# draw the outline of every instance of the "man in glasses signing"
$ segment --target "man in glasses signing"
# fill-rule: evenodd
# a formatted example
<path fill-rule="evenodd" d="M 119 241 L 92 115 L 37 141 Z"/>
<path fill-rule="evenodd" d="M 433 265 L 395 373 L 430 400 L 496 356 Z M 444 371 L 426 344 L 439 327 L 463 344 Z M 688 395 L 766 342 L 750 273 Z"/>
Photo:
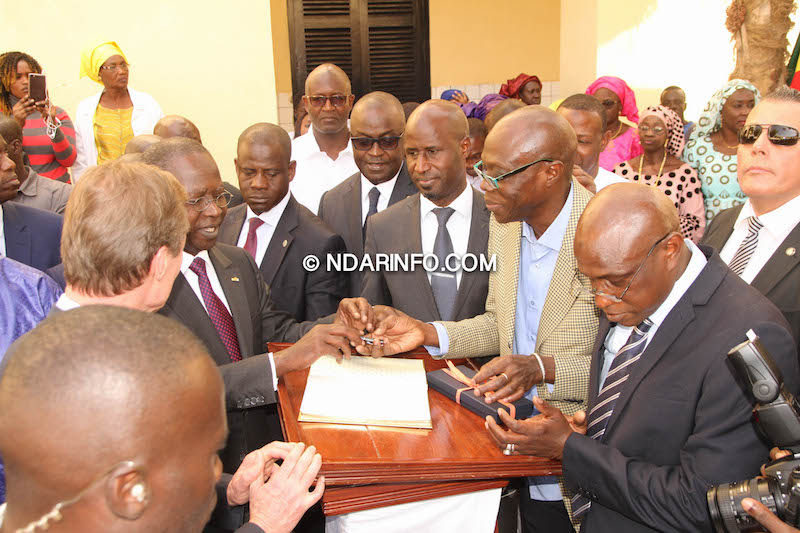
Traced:
<path fill-rule="evenodd" d="M 303 102 L 310 117 L 312 125 L 308 133 L 293 140 L 292 150 L 297 166 L 295 178 L 291 184 L 291 192 L 299 202 L 316 214 L 322 194 L 336 186 L 358 170 L 355 164 L 348 126 L 348 119 L 355 97 L 351 91 L 351 83 L 346 73 L 339 67 L 327 62 L 315 68 L 306 78 Z"/>
<path fill-rule="evenodd" d="M 738 177 L 740 186 L 748 197 L 744 204 L 721 212 L 707 230 L 702 242 L 720 251 L 720 256 L 742 279 L 767 296 L 782 312 L 791 326 L 794 338 L 800 342 L 800 292 L 797 287 L 800 282 L 800 170 L 800 147 L 798 143 L 800 127 L 800 92 L 785 86 L 765 97 L 753 110 L 739 135 L 738 160 Z"/>

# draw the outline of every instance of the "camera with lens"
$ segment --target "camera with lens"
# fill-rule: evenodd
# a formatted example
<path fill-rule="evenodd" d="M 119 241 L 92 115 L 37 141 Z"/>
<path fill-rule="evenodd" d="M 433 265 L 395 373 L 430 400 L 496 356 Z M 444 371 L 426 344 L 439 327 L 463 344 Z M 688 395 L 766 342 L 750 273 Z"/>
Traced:
<path fill-rule="evenodd" d="M 761 502 L 781 520 L 792 526 L 800 526 L 800 438 L 800 406 L 794 396 L 785 389 L 780 371 L 755 333 L 751 329 L 747 334 L 748 340 L 732 349 L 727 355 L 738 375 L 756 400 L 755 417 L 766 436 L 778 448 L 791 451 L 792 455 L 768 463 L 764 469 L 765 476 L 737 482 L 718 485 L 707 492 L 708 507 L 716 532 L 724 533 L 763 531 L 763 527 L 741 507 L 742 499 L 749 497 Z"/>

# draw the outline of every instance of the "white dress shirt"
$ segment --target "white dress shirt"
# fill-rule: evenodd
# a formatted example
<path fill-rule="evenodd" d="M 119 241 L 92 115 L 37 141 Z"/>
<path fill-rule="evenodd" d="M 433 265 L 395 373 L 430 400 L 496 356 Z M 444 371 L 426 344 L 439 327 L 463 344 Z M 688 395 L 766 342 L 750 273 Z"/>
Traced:
<path fill-rule="evenodd" d="M 208 314 L 208 310 L 203 299 L 199 283 L 199 277 L 189 267 L 197 256 L 205 261 L 206 272 L 212 289 L 232 316 L 231 310 L 213 265 L 210 260 L 209 254 L 207 250 L 202 250 L 195 257 L 184 251 L 181 268 L 181 272 Z"/>
<path fill-rule="evenodd" d="M 56 302 L 55 305 L 59 310 L 64 311 L 68 311 L 80 307 L 80 305 L 72 299 L 67 296 L 66 293 L 62 293 Z"/>
<path fill-rule="evenodd" d="M 4 228 L 3 211 L 2 204 L 0 204 L 0 256 L 6 256 L 6 246 L 5 241 Z"/>
<path fill-rule="evenodd" d="M 750 284 L 785 239 L 800 221 L 800 195 L 774 210 L 757 217 L 763 225 L 759 232 L 757 246 L 740 278 Z M 739 247 L 748 234 L 748 218 L 755 215 L 752 205 L 749 198 L 744 204 L 734 225 L 734 230 L 720 252 L 720 256 L 726 264 L 730 263 Z"/>
<path fill-rule="evenodd" d="M 387 208 L 400 171 L 399 169 L 398 172 L 392 179 L 377 185 L 375 185 L 371 182 L 362 174 L 360 175 L 361 185 L 361 222 L 363 227 L 366 220 L 367 214 L 369 210 L 369 194 L 373 187 L 377 187 L 380 194 L 378 199 L 377 208 L 377 212 L 381 212 Z"/>
<path fill-rule="evenodd" d="M 250 228 L 250 220 L 254 218 L 258 218 L 264 222 L 256 231 L 257 242 L 255 260 L 256 264 L 260 266 L 262 264 L 264 257 L 277 225 L 281 218 L 288 204 L 291 194 L 287 191 L 286 195 L 273 208 L 266 212 L 256 215 L 248 205 L 246 208 L 246 217 L 237 243 L 237 247 L 244 248 Z"/>
<path fill-rule="evenodd" d="M 481 189 L 481 184 L 483 180 L 480 176 L 473 176 L 467 173 L 466 178 L 467 176 L 467 182 L 476 190 L 482 194 L 485 192 Z"/>
<path fill-rule="evenodd" d="M 296 200 L 317 215 L 321 197 L 324 193 L 359 171 L 354 161 L 352 144 L 349 140 L 347 147 L 339 153 L 337 159 L 333 160 L 324 152 L 320 148 L 311 129 L 307 135 L 302 135 L 292 141 L 292 157 L 296 162 L 296 171 L 295 176 L 290 185 L 290 189 Z"/>
<path fill-rule="evenodd" d="M 683 239 L 692 254 L 689 264 L 673 286 L 672 290 L 662 304 L 648 317 L 653 323 L 649 331 L 645 346 L 645 350 L 655 335 L 658 329 L 677 303 L 695 281 L 708 262 L 701 250 L 689 239 Z M 627 341 L 631 334 L 632 327 L 619 325 L 610 329 L 604 344 L 604 359 L 597 391 L 602 390 L 604 382 L 614 358 Z"/>
<path fill-rule="evenodd" d="M 595 178 L 595 183 L 596 191 L 599 192 L 604 188 L 614 183 L 628 183 L 630 181 L 616 174 L 601 167 L 598 167 L 598 172 Z"/>
<path fill-rule="evenodd" d="M 454 212 L 447 221 L 446 226 L 453 245 L 453 253 L 462 258 L 467 252 L 471 221 L 473 197 L 472 188 L 467 186 L 457 198 L 446 207 L 454 208 Z M 435 241 L 439 226 L 437 216 L 431 211 L 439 207 L 420 194 L 420 218 L 422 254 L 433 254 Z M 459 286 L 463 271 L 459 269 L 456 273 L 457 286 Z M 429 283 L 433 273 L 428 272 Z"/>

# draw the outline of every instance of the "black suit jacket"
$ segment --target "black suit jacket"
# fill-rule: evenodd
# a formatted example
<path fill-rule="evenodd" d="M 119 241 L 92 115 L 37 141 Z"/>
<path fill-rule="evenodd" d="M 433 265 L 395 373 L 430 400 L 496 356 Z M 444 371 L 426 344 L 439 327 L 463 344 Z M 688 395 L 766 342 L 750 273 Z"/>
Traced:
<path fill-rule="evenodd" d="M 388 305 L 424 322 L 440 321 L 441 317 L 425 270 L 418 268 L 409 272 L 365 271 L 361 295 L 373 305 Z M 371 217 L 367 229 L 365 253 L 374 257 L 376 253 L 407 255 L 422 253 L 420 217 L 420 194 L 418 193 Z M 477 269 L 471 272 L 463 272 L 455 305 L 456 316 L 452 319 L 458 321 L 484 313 L 488 287 L 489 272 Z M 490 215 L 482 195 L 467 184 L 473 196 L 471 225 L 468 240 L 467 252 L 479 256 L 487 254 Z"/>
<path fill-rule="evenodd" d="M 334 271 L 328 272 L 325 267 L 327 254 L 337 255 L 346 251 L 343 239 L 332 231 L 322 220 L 291 197 L 277 225 L 260 266 L 260 270 L 271 291 L 271 297 L 277 309 L 290 313 L 298 320 L 314 320 L 336 312 L 340 300 L 348 294 L 349 277 L 344 273 Z M 236 246 L 245 222 L 248 207 L 244 204 L 228 211 L 220 231 L 219 242 Z M 309 273 L 302 265 L 303 258 L 309 255 L 318 256 L 321 267 Z"/>
<path fill-rule="evenodd" d="M 202 304 L 183 275 L 178 275 L 166 304 L 159 312 L 177 320 L 186 326 L 201 339 L 220 368 L 224 382 L 230 435 L 225 449 L 220 454 L 225 472 L 234 473 L 246 454 L 281 436 L 279 429 L 275 435 L 274 406 L 276 398 L 269 361 L 265 354 L 268 342 L 295 342 L 312 327 L 314 323 L 298 323 L 287 313 L 276 310 L 270 298 L 270 292 L 251 256 L 242 249 L 219 243 L 208 252 L 230 308 L 239 341 L 242 361 L 232 363 L 227 351 Z"/>
<path fill-rule="evenodd" d="M 6 250 L 6 255 L 10 258 L 42 271 L 49 269 L 61 262 L 60 247 L 63 219 L 61 215 L 11 202 L 5 202 L 2 206 L 3 227 Z"/>
<path fill-rule="evenodd" d="M 630 373 L 600 442 L 576 433 L 567 439 L 562 460 L 566 485 L 594 500 L 581 530 L 590 532 L 713 531 L 706 503 L 706 491 L 713 485 L 755 477 L 768 457 L 769 444 L 760 439 L 751 411 L 753 406 L 735 376 L 726 352 L 746 339 L 746 330 L 753 328 L 770 351 L 790 391 L 797 392 L 800 376 L 794 343 L 786 323 L 779 311 L 764 297 L 734 274 L 710 248 L 702 247 L 709 263 L 667 316 Z M 611 325 L 603 315 L 593 353 L 589 387 L 589 409 L 596 404 L 605 340 Z"/>
<path fill-rule="evenodd" d="M 800 352 L 800 225 L 797 225 L 789 234 L 751 282 L 751 286 L 766 296 L 784 315 L 798 344 L 798 352 Z M 701 242 L 720 252 L 732 234 L 735 222 L 741 212 L 742 206 L 738 206 L 718 213 L 706 231 Z"/>
<path fill-rule="evenodd" d="M 337 186 L 322 195 L 317 215 L 334 231 L 343 237 L 348 252 L 357 256 L 360 262 L 364 252 L 364 243 L 362 239 L 362 199 L 361 173 L 356 173 Z M 391 206 L 419 191 L 411 181 L 405 162 L 403 163 L 391 195 L 388 206 Z M 362 272 L 355 271 L 350 274 L 349 295 L 354 297 L 359 296 L 363 278 Z"/>

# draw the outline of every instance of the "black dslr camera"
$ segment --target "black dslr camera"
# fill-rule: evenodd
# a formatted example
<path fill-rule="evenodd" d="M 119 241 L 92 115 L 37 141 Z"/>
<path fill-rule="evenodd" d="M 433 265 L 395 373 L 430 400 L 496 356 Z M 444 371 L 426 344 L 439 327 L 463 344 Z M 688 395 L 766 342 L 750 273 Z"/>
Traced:
<path fill-rule="evenodd" d="M 763 527 L 741 508 L 741 501 L 747 497 L 760 501 L 784 522 L 793 526 L 800 525 L 800 441 L 800 404 L 784 387 L 781 373 L 754 332 L 750 330 L 746 333 L 749 340 L 733 348 L 728 355 L 739 376 L 757 401 L 754 414 L 761 428 L 772 443 L 781 449 L 788 450 L 795 454 L 766 464 L 764 471 L 765 476 L 717 486 L 707 492 L 708 507 L 716 532 L 724 533 L 763 531 Z"/>

